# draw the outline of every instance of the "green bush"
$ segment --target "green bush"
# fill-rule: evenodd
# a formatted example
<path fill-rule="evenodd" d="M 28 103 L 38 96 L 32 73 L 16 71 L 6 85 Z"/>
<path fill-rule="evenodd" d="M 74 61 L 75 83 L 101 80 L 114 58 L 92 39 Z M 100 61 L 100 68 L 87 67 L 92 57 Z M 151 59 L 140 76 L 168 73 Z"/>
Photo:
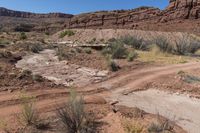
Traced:
<path fill-rule="evenodd" d="M 38 53 L 43 50 L 43 48 L 41 44 L 34 44 L 29 46 L 29 50 L 34 53 Z"/>
<path fill-rule="evenodd" d="M 121 59 L 126 58 L 127 54 L 128 54 L 127 50 L 124 46 L 124 44 L 120 41 L 115 41 L 111 43 L 110 43 L 109 47 L 108 45 L 105 49 L 103 49 L 102 53 L 105 55 L 112 55 L 110 56 L 114 59 Z"/>
<path fill-rule="evenodd" d="M 167 131 L 171 132 L 172 130 L 173 132 L 174 126 L 174 122 L 172 122 L 168 120 L 162 120 L 159 118 L 157 120 L 157 122 L 155 122 L 151 123 L 147 130 L 148 130 L 149 133 L 161 133 Z M 157 116 L 159 117 L 160 117 L 161 116 Z"/>
<path fill-rule="evenodd" d="M 125 36 L 121 38 L 120 37 L 121 42 L 122 42 L 127 45 L 133 47 L 134 49 L 143 50 L 148 50 L 149 48 L 149 44 L 146 42 L 141 38 L 134 36 Z"/>
<path fill-rule="evenodd" d="M 69 100 L 66 105 L 62 108 L 57 109 L 57 112 L 58 116 L 62 122 L 65 127 L 67 131 L 67 132 L 72 133 L 77 133 L 88 132 L 89 129 L 91 129 L 90 124 L 91 122 L 84 109 L 84 101 L 82 97 L 78 97 L 76 92 L 72 91 L 71 90 Z"/>
<path fill-rule="evenodd" d="M 127 60 L 130 62 L 137 58 L 138 56 L 138 55 L 135 51 L 131 51 L 131 53 L 130 51 L 127 57 Z"/>
<path fill-rule="evenodd" d="M 36 74 L 32 76 L 32 79 L 35 81 L 39 82 L 43 82 L 44 81 L 43 77 L 37 74 Z"/>
<path fill-rule="evenodd" d="M 20 40 L 24 40 L 28 38 L 27 37 L 25 33 L 23 32 L 21 32 L 20 35 Z"/>
<path fill-rule="evenodd" d="M 109 67 L 111 71 L 115 72 L 119 70 L 120 68 L 118 64 L 112 59 L 109 57 L 107 57 L 108 64 L 108 68 Z"/>
<path fill-rule="evenodd" d="M 155 39 L 155 43 L 158 47 L 161 52 L 165 52 L 178 55 L 188 55 L 193 54 L 199 50 L 200 48 L 200 41 L 191 37 L 192 36 L 186 35 L 182 35 L 184 36 L 178 38 L 174 41 L 174 45 L 172 41 L 170 45 L 169 41 L 167 40 L 168 39 L 162 36 L 159 36 L 159 37 Z"/>
<path fill-rule="evenodd" d="M 166 38 L 162 36 L 160 36 L 156 38 L 155 41 L 156 46 L 158 47 L 161 52 L 163 52 L 172 53 L 173 49 L 172 44 L 170 44 Z"/>
<path fill-rule="evenodd" d="M 189 35 L 184 35 L 183 37 L 176 41 L 175 40 L 175 45 L 173 51 L 175 54 L 182 55 L 193 54 L 200 49 L 200 41 L 196 39 L 192 39 Z"/>
<path fill-rule="evenodd" d="M 50 34 L 50 32 L 45 32 L 45 35 L 49 36 Z"/>
<path fill-rule="evenodd" d="M 71 30 L 66 30 L 62 32 L 61 32 L 59 36 L 61 38 L 65 37 L 67 35 L 69 37 L 75 35 L 75 32 Z"/>
<path fill-rule="evenodd" d="M 6 39 L 0 39 L 0 44 L 2 44 L 2 46 L 8 44 L 10 44 L 10 41 Z"/>
<path fill-rule="evenodd" d="M 92 49 L 90 48 L 86 48 L 84 49 L 85 53 L 90 54 L 92 53 Z"/>
<path fill-rule="evenodd" d="M 92 39 L 92 40 L 87 43 L 92 44 L 94 44 L 95 43 L 97 39 L 95 38 Z"/>
<path fill-rule="evenodd" d="M 19 117 L 20 119 L 20 121 L 23 125 L 28 126 L 32 125 L 36 125 L 37 121 L 38 121 L 38 117 L 34 108 L 33 99 L 34 98 L 25 94 L 22 94 L 20 97 L 22 108 L 21 117 Z"/>

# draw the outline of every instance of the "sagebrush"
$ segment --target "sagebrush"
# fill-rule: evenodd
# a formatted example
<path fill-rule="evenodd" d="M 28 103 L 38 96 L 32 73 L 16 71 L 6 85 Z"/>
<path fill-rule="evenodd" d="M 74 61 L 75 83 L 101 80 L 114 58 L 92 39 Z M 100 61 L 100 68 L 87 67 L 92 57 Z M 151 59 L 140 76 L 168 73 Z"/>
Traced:
<path fill-rule="evenodd" d="M 67 132 L 72 133 L 88 133 L 93 132 L 93 126 L 91 126 L 92 121 L 91 120 L 86 113 L 84 109 L 84 102 L 83 97 L 77 95 L 77 93 L 75 91 L 71 90 L 70 95 L 70 97 L 67 103 L 64 107 L 57 109 L 57 112 L 58 116 L 62 122 L 64 126 L 65 127 Z"/>

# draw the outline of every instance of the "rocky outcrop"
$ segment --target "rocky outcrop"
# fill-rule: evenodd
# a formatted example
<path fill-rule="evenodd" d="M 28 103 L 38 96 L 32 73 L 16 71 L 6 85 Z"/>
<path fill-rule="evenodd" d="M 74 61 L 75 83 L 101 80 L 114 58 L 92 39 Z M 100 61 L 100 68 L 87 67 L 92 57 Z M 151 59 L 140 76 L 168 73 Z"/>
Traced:
<path fill-rule="evenodd" d="M 91 13 L 77 15 L 72 18 L 68 24 L 68 27 L 71 28 L 128 28 L 133 29 L 138 27 L 138 22 L 145 21 L 153 20 L 157 19 L 157 18 L 161 11 L 159 10 L 161 9 L 150 7 L 143 7 L 139 8 L 131 10 L 119 10 L 113 11 L 107 12 L 109 11 L 103 11 Z"/>
<path fill-rule="evenodd" d="M 70 21 L 68 24 L 68 28 L 117 28 L 138 29 L 148 29 L 147 26 L 145 27 L 142 25 L 148 25 L 151 23 L 164 23 L 175 20 L 188 19 L 192 20 L 193 19 L 199 19 L 200 17 L 200 0 L 169 0 L 169 5 L 165 10 L 161 10 L 157 8 L 149 7 L 143 7 L 131 10 L 122 10 L 106 12 L 106 11 L 97 12 L 78 15 L 77 15 L 70 19 Z"/>
<path fill-rule="evenodd" d="M 29 18 L 70 18 L 74 16 L 70 14 L 59 13 L 56 13 L 42 14 L 31 13 L 29 12 L 15 11 L 0 7 L 0 16 L 14 17 Z"/>
<path fill-rule="evenodd" d="M 174 19 L 181 19 L 179 18 L 186 19 L 196 19 L 200 18 L 200 0 L 170 0 L 169 6 L 163 11 L 169 20 Z"/>

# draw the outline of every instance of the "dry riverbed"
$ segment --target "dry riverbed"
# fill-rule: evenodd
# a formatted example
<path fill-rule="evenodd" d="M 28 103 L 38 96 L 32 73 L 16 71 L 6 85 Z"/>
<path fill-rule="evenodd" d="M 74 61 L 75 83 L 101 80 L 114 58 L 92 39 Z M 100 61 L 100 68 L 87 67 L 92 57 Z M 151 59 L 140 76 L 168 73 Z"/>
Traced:
<path fill-rule="evenodd" d="M 16 64 L 16 67 L 25 70 L 29 70 L 33 72 L 33 74 L 37 74 L 41 75 L 47 79 L 52 81 L 56 83 L 57 84 L 62 84 L 68 86 L 78 86 L 78 87 L 87 85 L 87 84 L 101 81 L 103 79 L 107 77 L 108 71 L 102 71 L 95 69 L 84 67 L 74 64 L 70 64 L 66 61 L 59 61 L 58 56 L 57 58 L 55 50 L 49 50 L 47 49 L 38 54 L 34 54 L 26 56 Z"/>

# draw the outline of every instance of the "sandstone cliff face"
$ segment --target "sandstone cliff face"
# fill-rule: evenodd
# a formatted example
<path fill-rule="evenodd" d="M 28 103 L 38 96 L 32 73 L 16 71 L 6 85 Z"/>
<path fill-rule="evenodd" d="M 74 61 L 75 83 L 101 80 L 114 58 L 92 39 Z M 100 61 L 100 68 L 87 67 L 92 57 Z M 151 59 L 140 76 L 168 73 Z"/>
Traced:
<path fill-rule="evenodd" d="M 160 13 L 161 12 L 158 8 L 146 7 L 142 7 L 132 10 L 125 10 L 111 11 L 109 12 L 105 11 L 90 13 L 78 15 L 73 17 L 68 24 L 68 27 L 71 28 L 128 28 L 133 29 L 138 27 L 138 22 L 144 21 L 148 21 L 158 19 L 156 18 Z"/>
<path fill-rule="evenodd" d="M 168 16 L 168 19 L 176 19 L 180 18 L 187 19 L 196 19 L 200 18 L 200 0 L 170 0 L 170 3 L 166 10 L 164 11 L 166 16 Z"/>
<path fill-rule="evenodd" d="M 164 23 L 175 20 L 191 19 L 199 19 L 200 17 L 200 0 L 169 0 L 169 5 L 166 9 L 161 11 L 161 10 L 157 8 L 147 7 L 143 7 L 132 10 L 125 10 L 106 12 L 106 11 L 90 13 L 78 15 L 71 18 L 69 23 L 67 24 L 69 29 L 70 28 L 119 28 L 138 29 L 138 26 L 140 30 L 142 28 L 145 27 L 140 24 L 144 24 L 149 25 L 149 23 Z"/>

